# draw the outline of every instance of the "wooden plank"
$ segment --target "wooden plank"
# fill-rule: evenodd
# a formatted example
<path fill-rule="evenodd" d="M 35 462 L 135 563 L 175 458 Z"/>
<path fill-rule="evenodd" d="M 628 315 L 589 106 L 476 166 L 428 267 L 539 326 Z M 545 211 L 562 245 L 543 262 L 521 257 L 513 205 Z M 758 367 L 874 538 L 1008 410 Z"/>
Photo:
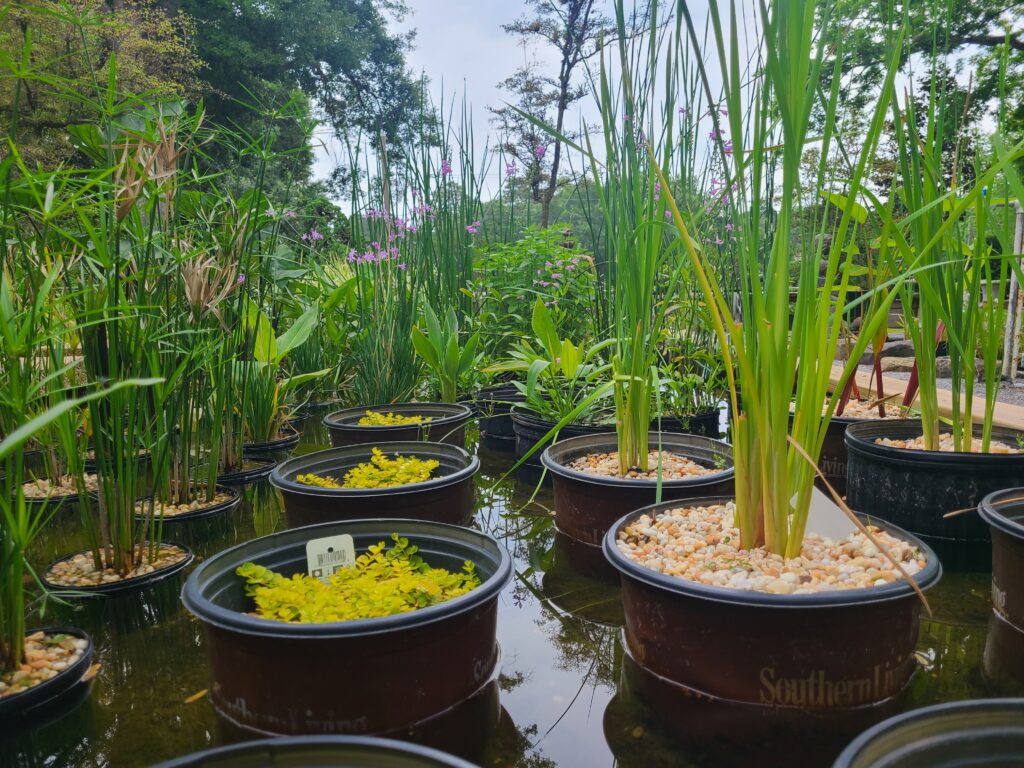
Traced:
<path fill-rule="evenodd" d="M 1024 407 L 1000 402 L 995 406 L 993 423 L 1000 426 L 1024 430 Z M 905 393 L 908 382 L 902 379 L 893 378 L 882 374 L 883 390 L 887 396 L 897 393 Z M 952 400 L 950 391 L 939 389 L 937 395 L 940 413 L 945 416 L 950 416 L 952 412 Z M 871 371 L 863 366 L 856 373 L 857 384 L 866 394 L 871 378 Z M 985 402 L 983 398 L 974 397 L 973 411 L 975 423 L 980 422 L 984 410 Z M 842 365 L 835 364 L 832 370 L 831 381 L 833 385 L 837 384 L 842 374 Z M 895 401 L 902 402 L 902 397 Z"/>

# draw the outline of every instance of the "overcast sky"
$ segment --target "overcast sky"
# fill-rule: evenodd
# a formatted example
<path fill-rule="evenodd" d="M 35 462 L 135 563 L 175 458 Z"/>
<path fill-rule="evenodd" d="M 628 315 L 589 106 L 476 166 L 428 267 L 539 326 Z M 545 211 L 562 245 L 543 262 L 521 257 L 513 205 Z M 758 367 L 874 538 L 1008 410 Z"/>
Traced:
<path fill-rule="evenodd" d="M 529 58 L 548 64 L 547 71 L 557 74 L 557 60 L 552 48 L 536 47 L 525 52 L 518 38 L 504 32 L 501 27 L 526 13 L 527 9 L 523 0 L 408 0 L 410 12 L 403 22 L 391 24 L 393 29 L 404 32 L 415 28 L 416 38 L 413 50 L 406 55 L 411 72 L 428 74 L 435 99 L 439 99 L 443 85 L 446 99 L 465 91 L 473 108 L 475 139 L 480 152 L 487 136 L 494 133 L 487 106 L 501 106 L 508 95 L 497 86 Z M 329 147 L 318 150 L 315 174 L 319 179 L 325 177 L 337 163 Z M 317 136 L 322 141 L 329 139 L 329 130 L 321 129 Z M 496 180 L 500 170 L 494 165 L 488 175 Z M 610 12 L 611 3 L 606 0 L 601 5 Z M 589 96 L 581 106 L 590 108 Z"/>

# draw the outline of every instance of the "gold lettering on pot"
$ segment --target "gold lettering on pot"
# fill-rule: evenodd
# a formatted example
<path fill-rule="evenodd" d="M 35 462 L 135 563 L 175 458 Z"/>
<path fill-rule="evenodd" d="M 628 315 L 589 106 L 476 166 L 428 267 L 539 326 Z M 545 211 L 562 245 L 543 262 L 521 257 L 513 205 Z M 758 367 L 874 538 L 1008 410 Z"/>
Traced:
<path fill-rule="evenodd" d="M 804 677 L 794 678 L 777 677 L 774 667 L 761 668 L 759 675 L 759 700 L 761 704 L 773 706 L 828 707 L 855 706 L 867 702 L 884 700 L 897 692 L 896 672 L 887 664 L 874 666 L 870 675 L 866 677 L 849 679 L 831 679 L 824 670 L 816 670 Z"/>

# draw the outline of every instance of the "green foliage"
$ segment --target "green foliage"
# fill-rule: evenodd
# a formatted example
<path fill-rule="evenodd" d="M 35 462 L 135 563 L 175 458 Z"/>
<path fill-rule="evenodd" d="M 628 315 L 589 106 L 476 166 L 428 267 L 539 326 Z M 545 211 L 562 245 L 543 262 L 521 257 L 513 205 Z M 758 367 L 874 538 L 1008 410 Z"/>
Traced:
<path fill-rule="evenodd" d="M 553 228 L 543 230 L 531 228 L 513 242 L 492 244 L 477 257 L 475 277 L 471 287 L 475 299 L 477 324 L 488 359 L 499 359 L 506 354 L 515 340 L 529 333 L 531 317 L 530 311 L 537 297 L 551 310 L 553 321 L 560 335 L 580 339 L 591 339 L 600 335 L 597 306 L 597 277 L 593 258 L 563 231 Z"/>
<path fill-rule="evenodd" d="M 532 341 L 522 338 L 506 360 L 494 364 L 483 370 L 489 373 L 501 373 L 514 372 L 525 375 L 525 381 L 516 381 L 515 385 L 525 397 L 525 405 L 543 418 L 558 422 L 571 415 L 577 419 L 584 418 L 581 405 L 593 416 L 599 411 L 595 404 L 608 391 L 601 392 L 599 385 L 610 369 L 610 364 L 600 357 L 612 344 L 611 340 L 589 345 L 582 342 L 578 345 L 567 338 L 559 338 L 549 307 L 538 297 L 534 302 L 531 325 L 534 337 Z"/>
<path fill-rule="evenodd" d="M 395 414 L 391 412 L 384 413 L 377 411 L 366 410 L 364 415 L 360 418 L 358 424 L 361 426 L 388 426 L 418 424 L 430 421 L 432 417 L 425 417 L 421 415 L 407 415 Z"/>
<path fill-rule="evenodd" d="M 476 332 L 467 339 L 464 346 L 460 346 L 458 318 L 453 308 L 448 309 L 442 325 L 429 305 L 424 305 L 425 334 L 419 327 L 412 328 L 412 341 L 416 352 L 438 379 L 441 402 L 455 403 L 460 390 L 460 385 L 476 368 L 482 356 L 477 354 L 480 336 Z"/>
<path fill-rule="evenodd" d="M 289 578 L 253 563 L 245 563 L 235 571 L 245 580 L 245 593 L 254 600 L 256 615 L 262 618 L 293 623 L 323 623 L 389 616 L 431 606 L 467 593 L 481 584 L 473 563 L 466 560 L 462 572 L 453 573 L 441 568 L 433 568 L 417 554 L 418 548 L 403 537 L 392 534 L 393 545 L 387 550 L 384 542 L 371 546 L 365 554 L 359 556 L 354 567 L 340 569 L 330 576 L 328 584 L 305 574 L 295 574 Z"/>
<path fill-rule="evenodd" d="M 432 459 L 421 459 L 417 457 L 396 455 L 392 458 L 386 457 L 379 448 L 373 447 L 371 461 L 359 464 L 346 472 L 341 488 L 362 489 L 386 488 L 423 482 L 429 479 L 431 475 L 440 465 L 439 461 Z"/>

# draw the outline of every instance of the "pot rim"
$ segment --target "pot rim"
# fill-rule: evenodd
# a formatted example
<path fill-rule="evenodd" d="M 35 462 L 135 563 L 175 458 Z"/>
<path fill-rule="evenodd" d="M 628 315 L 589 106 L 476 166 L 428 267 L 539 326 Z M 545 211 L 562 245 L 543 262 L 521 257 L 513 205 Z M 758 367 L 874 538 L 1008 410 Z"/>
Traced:
<path fill-rule="evenodd" d="M 426 758 L 445 768 L 476 768 L 472 764 L 460 758 L 430 747 L 395 739 L 370 736 L 305 735 L 301 736 L 281 736 L 252 740 L 215 747 L 175 758 L 158 764 L 153 768 L 187 768 L 191 766 L 205 765 L 207 760 L 247 753 L 252 750 L 266 750 L 271 754 L 281 751 L 285 752 L 294 745 L 315 747 L 352 746 L 381 750 L 380 758 L 396 751 L 410 756 Z"/>
<path fill-rule="evenodd" d="M 147 588 L 181 572 L 195 560 L 195 555 L 189 547 L 177 541 L 161 540 L 160 546 L 173 546 L 185 552 L 185 557 L 181 560 L 151 572 L 112 582 L 95 585 L 67 585 L 49 581 L 46 576 L 55 565 L 84 553 L 89 553 L 88 549 L 62 556 L 52 561 L 42 572 L 40 580 L 47 589 L 62 593 L 85 593 L 80 595 L 70 594 L 69 597 L 87 597 L 95 595 L 100 596 L 135 589 Z"/>
<path fill-rule="evenodd" d="M 981 517 L 992 527 L 997 529 L 1018 539 L 1024 540 L 1024 523 L 1006 516 L 1002 510 L 1006 506 L 1010 506 L 1014 501 L 1024 508 L 1024 486 L 996 491 L 986 495 L 978 505 L 978 511 Z M 1016 498 L 1012 499 L 1005 499 L 999 498 L 1012 493 Z"/>
<path fill-rule="evenodd" d="M 47 636 L 58 634 L 66 634 L 86 641 L 87 645 L 79 659 L 53 677 L 27 689 L 20 693 L 0 700 L 0 719 L 14 719 L 22 715 L 30 716 L 75 689 L 82 682 L 81 678 L 91 665 L 95 650 L 95 645 L 90 635 L 80 628 L 65 626 L 45 626 L 25 630 L 26 636 L 42 631 Z"/>
<path fill-rule="evenodd" d="M 638 479 L 595 475 L 568 467 L 554 459 L 550 454 L 553 449 L 558 453 L 574 449 L 577 443 L 594 440 L 598 438 L 606 438 L 612 447 L 617 446 L 617 436 L 615 432 L 567 438 L 547 447 L 540 456 L 543 466 L 557 476 L 577 482 L 600 486 L 608 486 L 620 488 L 657 488 L 658 479 L 636 478 Z M 661 479 L 661 486 L 675 488 L 697 487 L 727 480 L 735 474 L 734 465 L 718 472 L 685 479 Z M 688 443 L 694 439 L 705 440 L 712 444 L 707 447 L 726 447 L 731 454 L 731 446 L 723 441 L 698 435 L 665 432 L 661 433 L 663 450 L 674 437 L 685 437 Z M 685 449 L 678 454 L 686 457 Z M 654 439 L 652 434 L 648 444 Z"/>
<path fill-rule="evenodd" d="M 616 543 L 618 533 L 625 525 L 641 515 L 676 508 L 718 504 L 734 500 L 732 495 L 670 501 L 646 506 L 627 514 L 612 524 L 604 538 L 603 545 L 605 556 L 621 575 L 674 594 L 721 603 L 761 608 L 814 609 L 876 603 L 916 596 L 914 590 L 902 580 L 875 587 L 845 590 L 833 590 L 807 594 L 775 594 L 707 585 L 655 572 L 630 560 L 618 551 Z M 913 577 L 922 592 L 938 582 L 942 574 L 942 567 L 935 552 L 920 538 L 888 522 L 865 515 L 858 515 L 863 520 L 905 540 L 921 549 L 928 556 L 925 568 Z"/>
<path fill-rule="evenodd" d="M 1024 452 L 1015 454 L 964 452 L 960 451 L 937 451 L 896 447 L 876 444 L 873 439 L 888 436 L 884 432 L 895 428 L 897 437 L 903 429 L 914 434 L 906 436 L 920 436 L 922 422 L 918 419 L 873 419 L 858 421 L 848 426 L 844 439 L 847 449 L 880 458 L 894 465 L 930 466 L 941 469 L 944 464 L 954 464 L 960 467 L 980 468 L 993 465 L 998 466 L 1014 460 L 1024 464 Z M 1024 435 L 1024 431 L 995 425 L 993 429 L 993 438 L 1002 435 Z M 940 433 L 947 433 L 951 430 L 946 424 L 940 424 Z M 974 434 L 980 430 L 980 425 L 974 425 Z M 861 435 L 865 432 L 869 433 L 866 438 Z"/>
<path fill-rule="evenodd" d="M 230 632 L 283 639 L 322 639 L 363 637 L 416 628 L 447 620 L 472 610 L 497 597 L 512 576 L 512 561 L 508 551 L 490 534 L 451 524 L 394 518 L 364 518 L 355 520 L 333 521 L 278 532 L 233 546 L 207 558 L 191 574 L 181 590 L 181 601 L 189 611 L 204 623 Z M 229 563 L 232 572 L 240 565 L 259 556 L 247 550 L 261 541 L 267 549 L 290 546 L 291 540 L 303 535 L 308 540 L 317 538 L 317 532 L 330 530 L 334 536 L 343 533 L 343 528 L 370 527 L 386 541 L 394 533 L 409 529 L 410 525 L 419 530 L 409 538 L 431 536 L 437 540 L 455 540 L 482 539 L 496 550 L 498 564 L 494 573 L 473 590 L 440 603 L 408 612 L 381 617 L 322 623 L 290 623 L 257 617 L 218 606 L 203 593 L 199 583 L 205 574 L 219 565 L 218 573 Z M 241 549 L 246 549 L 245 557 L 240 557 Z M 432 529 L 429 533 L 423 532 L 423 528 Z"/>
<path fill-rule="evenodd" d="M 242 469 L 217 475 L 217 484 L 237 486 L 238 485 L 246 485 L 261 479 L 270 474 L 279 463 L 276 459 L 257 456 L 243 455 L 242 461 L 255 465 L 248 469 Z"/>
<path fill-rule="evenodd" d="M 218 492 L 230 494 L 231 498 L 225 501 L 176 515 L 160 515 L 161 524 L 170 524 L 189 521 L 203 518 L 228 511 L 238 505 L 241 500 L 241 494 L 236 487 L 217 483 L 215 487 Z M 135 513 L 136 522 L 142 521 L 146 519 L 145 515 Z M 139 501 L 148 501 L 152 498 L 151 494 L 140 498 Z M 153 516 L 155 520 L 159 516 Z"/>
<path fill-rule="evenodd" d="M 266 441 L 243 442 L 243 452 L 248 451 L 254 453 L 265 453 L 280 449 L 284 449 L 292 447 L 300 441 L 301 435 L 298 429 L 293 425 L 286 421 L 281 431 L 285 434 L 272 440 Z"/>
<path fill-rule="evenodd" d="M 479 458 L 454 445 L 424 441 L 396 441 L 392 442 L 363 443 L 326 449 L 291 458 L 277 465 L 270 474 L 269 481 L 273 487 L 291 493 L 315 497 L 357 498 L 418 493 L 454 485 L 474 476 L 480 469 Z M 416 483 L 406 484 L 384 488 L 324 488 L 302 484 L 286 477 L 298 465 L 329 453 L 362 451 L 368 460 L 373 448 L 379 448 L 384 453 L 423 453 L 425 445 L 431 447 L 427 450 L 448 454 L 464 462 L 464 466 L 450 474 Z"/>
<path fill-rule="evenodd" d="M 432 428 L 436 426 L 455 425 L 459 422 L 472 418 L 472 410 L 467 406 L 460 403 L 420 402 L 406 402 L 352 407 L 330 412 L 323 419 L 323 424 L 330 429 L 349 431 L 365 431 L 369 432 L 391 430 L 402 428 Z M 388 410 L 392 412 L 401 407 L 430 409 L 434 410 L 449 411 L 448 415 L 432 417 L 430 421 L 405 424 L 375 425 L 361 425 L 357 423 L 345 423 L 338 420 L 343 415 L 363 416 L 367 411 Z"/>
<path fill-rule="evenodd" d="M 897 732 L 918 722 L 931 720 L 937 715 L 941 716 L 948 713 L 957 714 L 961 712 L 975 711 L 980 713 L 1003 710 L 1024 710 L 1024 698 L 986 698 L 945 702 L 906 711 L 882 721 L 864 731 L 845 747 L 836 759 L 833 768 L 844 768 L 851 765 L 865 747 L 881 735 L 890 732 Z"/>

